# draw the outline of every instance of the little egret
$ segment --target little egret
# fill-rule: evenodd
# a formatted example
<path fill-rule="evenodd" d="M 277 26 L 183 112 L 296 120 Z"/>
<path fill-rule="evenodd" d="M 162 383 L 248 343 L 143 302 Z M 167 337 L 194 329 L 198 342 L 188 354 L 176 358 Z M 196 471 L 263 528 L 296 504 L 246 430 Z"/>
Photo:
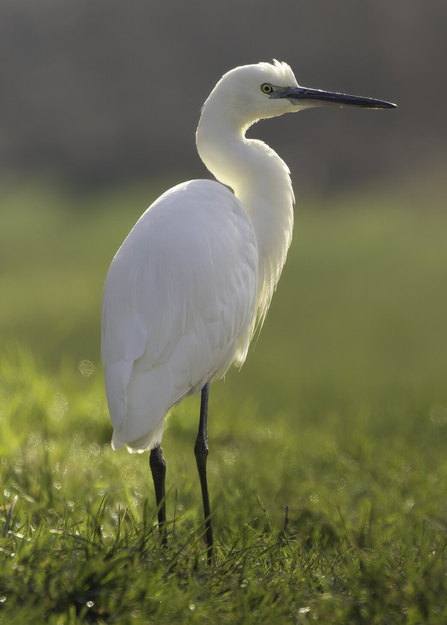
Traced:
<path fill-rule="evenodd" d="M 294 196 L 288 167 L 270 147 L 260 141 L 246 138 L 246 130 L 258 120 L 317 106 L 377 108 L 395 108 L 394 104 L 378 100 L 300 87 L 287 63 L 273 62 L 238 67 L 225 74 L 217 84 L 203 106 L 196 136 L 197 150 L 205 165 L 218 181 L 196 180 L 182 183 L 166 192 L 146 210 L 129 234 L 113 259 L 105 281 L 102 309 L 102 352 L 107 400 L 114 431 L 112 443 L 114 450 L 126 445 L 131 454 L 150 448 L 150 465 L 154 483 L 162 541 L 166 544 L 165 484 L 166 464 L 160 447 L 165 419 L 169 411 L 186 397 L 201 392 L 200 422 L 194 450 L 200 479 L 204 507 L 208 560 L 212 560 L 213 541 L 206 471 L 208 450 L 207 427 L 207 408 L 210 382 L 221 378 L 233 362 L 240 367 L 245 361 L 250 341 L 256 329 L 262 325 L 283 267 L 292 236 Z"/>

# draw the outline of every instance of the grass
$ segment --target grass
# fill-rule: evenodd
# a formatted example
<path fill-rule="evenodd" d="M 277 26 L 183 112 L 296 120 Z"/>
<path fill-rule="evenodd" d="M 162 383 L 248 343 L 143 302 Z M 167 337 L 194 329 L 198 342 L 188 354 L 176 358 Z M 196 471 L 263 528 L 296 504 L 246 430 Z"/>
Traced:
<path fill-rule="evenodd" d="M 0 238 L 1 335 L 6 345 L 0 356 L 0 467 L 2 482 L 0 522 L 0 622 L 17 623 L 240 623 L 442 623 L 447 621 L 447 503 L 443 495 L 447 487 L 447 367 L 445 215 L 437 195 L 428 198 L 426 211 L 417 210 L 417 198 L 397 193 L 344 199 L 298 211 L 295 241 L 266 325 L 244 368 L 213 387 L 211 396 L 209 477 L 218 566 L 206 567 L 200 495 L 193 452 L 199 399 L 187 399 L 170 415 L 162 447 L 168 463 L 167 488 L 169 548 L 160 548 L 147 454 L 131 457 L 124 451 L 112 452 L 99 355 L 99 311 L 102 283 L 108 262 L 152 191 L 143 188 L 81 197 L 35 185 L 21 189 L 4 187 L 6 212 Z"/>

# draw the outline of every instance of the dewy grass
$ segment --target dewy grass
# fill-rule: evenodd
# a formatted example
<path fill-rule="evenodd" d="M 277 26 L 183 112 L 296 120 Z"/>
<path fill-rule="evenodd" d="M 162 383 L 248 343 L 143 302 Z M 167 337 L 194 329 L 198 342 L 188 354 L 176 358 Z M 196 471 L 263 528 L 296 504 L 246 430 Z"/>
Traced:
<path fill-rule="evenodd" d="M 10 435 L 11 447 L 2 436 L 3 527 L 15 496 L 19 498 L 11 514 L 5 537 L 0 542 L 0 612 L 2 621 L 65 623 L 100 622 L 273 622 L 296 623 L 315 618 L 323 622 L 439 623 L 447 616 L 446 504 L 439 495 L 446 489 L 445 428 L 441 409 L 431 415 L 423 411 L 422 399 L 410 394 L 404 409 L 410 422 L 402 430 L 396 402 L 381 408 L 383 414 L 327 414 L 301 432 L 293 426 L 294 415 L 279 415 L 280 435 L 249 438 L 262 420 L 256 405 L 243 406 L 240 417 L 224 393 L 213 402 L 214 452 L 210 457 L 216 542 L 216 567 L 207 567 L 199 493 L 191 447 L 184 443 L 195 436 L 195 420 L 183 418 L 183 428 L 175 429 L 190 407 L 187 403 L 174 414 L 167 430 L 168 468 L 168 549 L 160 546 L 147 454 L 136 457 L 111 451 L 105 439 L 103 421 L 107 419 L 100 378 L 85 380 L 78 367 L 65 365 L 60 374 L 48 374 L 23 352 L 18 358 L 2 356 L 2 372 L 9 372 L 2 396 L 2 429 Z M 68 399 L 62 420 L 55 415 L 53 398 L 60 393 Z M 228 405 L 235 418 L 233 439 L 219 424 L 224 424 Z M 99 410 L 87 421 L 91 408 L 99 403 Z"/>
<path fill-rule="evenodd" d="M 150 199 L 138 191 L 91 198 L 89 212 L 75 197 L 42 190 L 10 192 L 11 217 L 2 222 L 0 241 L 1 336 L 4 342 L 0 362 L 0 623 L 95 623 L 328 623 L 435 624 L 447 622 L 446 546 L 447 528 L 447 393 L 445 382 L 447 363 L 445 210 L 421 214 L 396 200 L 393 207 L 377 198 L 347 201 L 343 210 L 334 204 L 324 211 L 317 207 L 298 213 L 294 245 L 262 334 L 241 372 L 231 371 L 224 382 L 212 386 L 209 423 L 209 483 L 216 543 L 216 567 L 207 567 L 200 493 L 193 451 L 198 411 L 197 398 L 185 400 L 169 417 L 163 442 L 167 466 L 168 548 L 160 545 L 147 453 L 135 456 L 110 449 L 111 426 L 107 412 L 99 354 L 99 316 L 102 282 L 114 250 Z"/>

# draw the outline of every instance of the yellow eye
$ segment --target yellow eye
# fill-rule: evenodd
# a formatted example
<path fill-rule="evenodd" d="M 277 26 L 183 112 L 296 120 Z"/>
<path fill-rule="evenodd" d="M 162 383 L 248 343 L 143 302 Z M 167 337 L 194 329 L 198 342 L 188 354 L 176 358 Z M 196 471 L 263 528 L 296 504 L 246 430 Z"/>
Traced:
<path fill-rule="evenodd" d="M 263 93 L 269 95 L 275 92 L 271 84 L 267 83 L 265 83 L 261 85 L 261 89 Z"/>

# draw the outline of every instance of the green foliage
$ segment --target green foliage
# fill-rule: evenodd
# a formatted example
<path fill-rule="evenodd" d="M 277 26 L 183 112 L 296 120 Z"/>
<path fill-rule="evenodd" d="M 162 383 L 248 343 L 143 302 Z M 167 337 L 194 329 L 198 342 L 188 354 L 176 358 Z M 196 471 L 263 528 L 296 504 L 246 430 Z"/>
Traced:
<path fill-rule="evenodd" d="M 83 198 L 28 189 L 5 193 L 12 210 L 0 232 L 0 284 L 5 304 L 0 313 L 2 333 L 8 345 L 0 354 L 0 533 L 0 621 L 16 625 L 31 621 L 55 624 L 102 623 L 322 623 L 433 624 L 447 621 L 447 503 L 443 495 L 447 487 L 446 293 L 447 250 L 442 242 L 446 217 L 435 208 L 422 215 L 396 196 L 391 206 L 380 200 L 345 201 L 346 207 L 313 208 L 298 215 L 294 247 L 266 325 L 243 370 L 211 388 L 209 477 L 216 543 L 216 567 L 207 567 L 204 549 L 201 501 L 193 453 L 199 399 L 188 399 L 170 414 L 163 443 L 167 464 L 168 549 L 160 547 L 147 453 L 130 457 L 124 450 L 113 452 L 99 357 L 99 312 L 102 282 L 109 260 L 144 205 L 141 191 Z M 122 215 L 117 208 L 133 204 L 134 215 Z M 28 348 L 12 342 L 11 333 Z"/>

